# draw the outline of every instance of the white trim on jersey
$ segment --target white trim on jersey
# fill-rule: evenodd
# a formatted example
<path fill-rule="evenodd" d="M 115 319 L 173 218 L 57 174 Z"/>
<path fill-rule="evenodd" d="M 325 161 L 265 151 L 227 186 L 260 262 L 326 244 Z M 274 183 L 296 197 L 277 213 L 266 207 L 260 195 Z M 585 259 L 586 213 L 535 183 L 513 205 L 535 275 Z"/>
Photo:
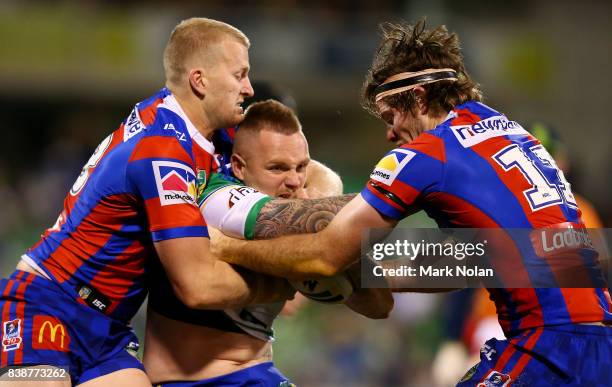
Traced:
<path fill-rule="evenodd" d="M 188 130 L 190 137 L 202 148 L 210 154 L 214 154 L 215 148 L 211 141 L 208 140 L 200 133 L 189 119 L 180 106 L 178 102 L 174 96 L 171 94 L 164 98 L 163 103 L 157 108 L 161 107 L 165 108 L 175 113 L 181 117 L 184 121 Z"/>
<path fill-rule="evenodd" d="M 247 230 L 245 230 L 247 219 L 253 208 L 262 200 L 269 197 L 253 188 L 240 185 L 229 185 L 221 188 L 211 193 L 200 206 L 200 210 L 208 225 L 218 229 L 227 235 L 237 238 L 245 239 Z"/>

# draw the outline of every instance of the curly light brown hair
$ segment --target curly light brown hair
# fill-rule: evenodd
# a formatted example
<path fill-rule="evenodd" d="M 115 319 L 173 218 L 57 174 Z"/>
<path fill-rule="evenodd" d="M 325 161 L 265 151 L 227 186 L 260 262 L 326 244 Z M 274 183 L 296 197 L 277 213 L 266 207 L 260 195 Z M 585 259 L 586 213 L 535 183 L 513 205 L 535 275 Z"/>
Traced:
<path fill-rule="evenodd" d="M 450 68 L 457 72 L 457 80 L 444 80 L 424 85 L 428 106 L 437 114 L 448 112 L 458 105 L 469 100 L 481 101 L 482 96 L 479 86 L 468 74 L 465 68 L 461 52 L 459 39 L 455 33 L 450 33 L 444 25 L 431 30 L 425 28 L 426 21 L 423 17 L 413 25 L 386 23 L 381 24 L 382 40 L 378 48 L 364 82 L 362 93 L 362 106 L 373 115 L 378 116 L 379 112 L 376 103 L 376 88 L 391 76 L 403 72 L 414 72 L 427 69 Z M 391 107 L 404 111 L 413 111 L 416 105 L 416 97 L 412 89 L 400 93 L 384 97 L 383 101 Z"/>

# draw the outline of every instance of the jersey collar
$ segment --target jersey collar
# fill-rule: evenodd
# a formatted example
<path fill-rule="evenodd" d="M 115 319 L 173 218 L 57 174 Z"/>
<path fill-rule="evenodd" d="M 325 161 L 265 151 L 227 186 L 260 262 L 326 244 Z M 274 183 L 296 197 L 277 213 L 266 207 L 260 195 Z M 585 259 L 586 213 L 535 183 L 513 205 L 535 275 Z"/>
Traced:
<path fill-rule="evenodd" d="M 213 143 L 207 139 L 200 133 L 189 119 L 180 106 L 178 102 L 174 96 L 170 93 L 169 95 L 165 97 L 163 103 L 165 107 L 181 117 L 185 123 L 190 136 L 198 145 L 209 153 L 213 154 L 215 150 Z"/>

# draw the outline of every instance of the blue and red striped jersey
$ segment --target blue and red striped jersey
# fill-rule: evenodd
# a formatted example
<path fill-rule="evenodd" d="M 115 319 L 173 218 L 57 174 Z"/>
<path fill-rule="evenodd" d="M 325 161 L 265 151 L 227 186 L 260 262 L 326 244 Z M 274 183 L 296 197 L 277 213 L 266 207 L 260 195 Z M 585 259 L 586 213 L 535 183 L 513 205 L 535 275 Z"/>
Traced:
<path fill-rule="evenodd" d="M 137 104 L 120 127 L 101 142 L 87 163 L 66 197 L 63 210 L 54 226 L 46 231 L 39 242 L 29 249 L 22 258 L 58 284 L 81 303 L 87 304 L 118 320 L 129 321 L 137 311 L 147 294 L 145 283 L 145 260 L 155 253 L 153 242 L 182 237 L 208 237 L 207 227 L 196 203 L 196 177 L 205 182 L 207 176 L 218 167 L 212 143 L 203 137 L 189 120 L 170 91 L 166 87 L 153 96 Z"/>
<path fill-rule="evenodd" d="M 379 161 L 361 195 L 371 206 L 384 215 L 399 220 L 422 208 L 440 227 L 469 228 L 539 229 L 566 224 L 582 227 L 581 214 L 569 185 L 551 157 L 538 140 L 527 132 L 515 121 L 479 102 L 470 101 L 454 108 L 442 123 L 432 130 L 424 132 L 411 142 L 389 152 Z M 490 289 L 491 298 L 495 301 L 500 322 L 505 332 L 510 333 L 533 327 L 582 322 L 612 322 L 612 304 L 608 290 L 596 288 L 528 288 L 512 289 Z M 509 250 L 507 254 L 519 254 Z"/>

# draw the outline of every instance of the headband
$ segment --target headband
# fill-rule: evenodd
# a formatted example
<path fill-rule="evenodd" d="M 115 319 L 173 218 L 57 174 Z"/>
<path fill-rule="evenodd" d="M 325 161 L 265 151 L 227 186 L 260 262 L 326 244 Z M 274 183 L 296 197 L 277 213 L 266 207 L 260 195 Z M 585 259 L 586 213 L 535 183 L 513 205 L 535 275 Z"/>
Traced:
<path fill-rule="evenodd" d="M 448 68 L 442 69 L 430 69 L 414 72 L 404 72 L 396 74 L 388 78 L 380 85 L 375 90 L 375 101 L 378 102 L 383 98 L 388 96 L 412 89 L 418 86 L 444 80 L 457 80 L 456 70 Z"/>

